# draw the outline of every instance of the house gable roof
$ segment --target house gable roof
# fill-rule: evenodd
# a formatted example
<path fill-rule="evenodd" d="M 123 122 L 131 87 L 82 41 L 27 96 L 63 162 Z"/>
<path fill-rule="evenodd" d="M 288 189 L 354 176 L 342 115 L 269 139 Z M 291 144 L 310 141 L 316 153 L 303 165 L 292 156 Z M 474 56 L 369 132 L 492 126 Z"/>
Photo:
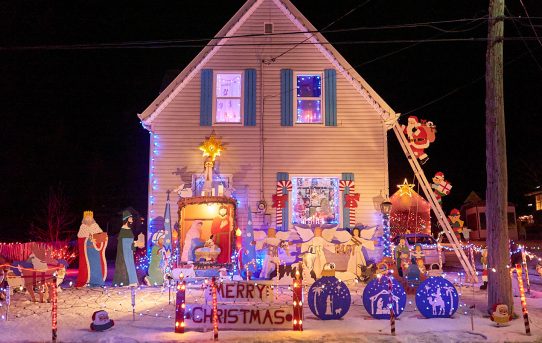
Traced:
<path fill-rule="evenodd" d="M 221 46 L 226 44 L 241 26 L 264 1 L 272 1 L 293 24 L 298 28 L 300 32 L 304 32 L 308 42 L 312 43 L 352 85 L 360 94 L 380 115 L 384 121 L 396 119 L 396 114 L 357 72 L 323 36 L 317 30 L 289 0 L 248 0 L 225 25 L 211 41 L 207 45 L 161 93 L 139 116 L 144 126 L 148 127 L 176 96 L 197 74 L 205 63 L 220 50 Z"/>

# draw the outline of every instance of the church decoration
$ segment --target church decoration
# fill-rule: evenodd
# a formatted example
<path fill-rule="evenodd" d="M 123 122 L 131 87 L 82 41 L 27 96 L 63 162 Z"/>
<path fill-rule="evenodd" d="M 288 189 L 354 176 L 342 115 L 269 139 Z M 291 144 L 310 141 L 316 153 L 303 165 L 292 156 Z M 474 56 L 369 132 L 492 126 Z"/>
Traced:
<path fill-rule="evenodd" d="M 322 277 L 312 284 L 309 290 L 308 297 L 309 307 L 313 314 L 320 319 L 325 320 L 340 319 L 349 311 L 351 300 L 351 294 L 346 284 L 335 277 L 334 265 L 330 264 L 327 264 L 322 273 Z"/>
<path fill-rule="evenodd" d="M 408 184 L 405 178 L 404 184 L 398 185 L 398 191 L 389 198 L 392 205 L 390 213 L 390 223 L 391 237 L 395 237 L 401 235 L 408 233 L 420 233 L 431 234 L 431 218 L 430 214 L 431 210 L 430 204 L 423 197 L 413 190 L 413 184 Z"/>
<path fill-rule="evenodd" d="M 428 318 L 450 318 L 457 310 L 459 306 L 459 295 L 453 284 L 449 281 L 442 277 L 430 277 L 420 284 L 416 293 L 416 305 L 422 315 Z"/>
<path fill-rule="evenodd" d="M 406 305 L 407 297 L 405 290 L 397 280 L 391 276 L 383 276 L 370 281 L 365 288 L 362 296 L 363 304 L 367 312 L 375 319 L 390 319 L 390 308 L 392 308 L 395 317 L 399 317 L 404 310 Z M 389 291 L 389 281 L 391 277 L 392 291 Z"/>

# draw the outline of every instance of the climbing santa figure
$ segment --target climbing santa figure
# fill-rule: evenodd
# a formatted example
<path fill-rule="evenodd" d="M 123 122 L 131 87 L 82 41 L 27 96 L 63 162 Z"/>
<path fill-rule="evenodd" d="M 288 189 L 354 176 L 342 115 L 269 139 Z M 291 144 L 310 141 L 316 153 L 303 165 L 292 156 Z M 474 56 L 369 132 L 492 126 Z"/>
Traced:
<path fill-rule="evenodd" d="M 232 229 L 231 216 L 229 208 L 225 206 L 221 206 L 218 210 L 218 214 L 213 220 L 211 227 L 211 234 L 214 236 L 216 245 L 219 246 L 221 251 L 217 258 L 217 263 L 229 263 L 231 255 L 231 231 Z"/>
<path fill-rule="evenodd" d="M 412 150 L 415 156 L 419 159 L 421 164 L 425 164 L 429 159 L 424 150 L 429 147 L 430 143 L 434 142 L 435 138 L 435 126 L 431 122 L 427 123 L 424 121 L 420 122 L 416 116 L 411 116 L 408 118 L 408 122 L 407 126 L 402 126 L 403 130 L 409 141 Z"/>
<path fill-rule="evenodd" d="M 107 245 L 108 239 L 107 233 L 103 232 L 94 219 L 92 211 L 84 211 L 83 220 L 77 235 L 78 239 L 79 257 L 79 269 L 75 287 L 83 287 L 87 285 L 94 287 L 98 287 L 103 286 L 107 273 L 107 263 L 105 257 L 105 250 Z"/>

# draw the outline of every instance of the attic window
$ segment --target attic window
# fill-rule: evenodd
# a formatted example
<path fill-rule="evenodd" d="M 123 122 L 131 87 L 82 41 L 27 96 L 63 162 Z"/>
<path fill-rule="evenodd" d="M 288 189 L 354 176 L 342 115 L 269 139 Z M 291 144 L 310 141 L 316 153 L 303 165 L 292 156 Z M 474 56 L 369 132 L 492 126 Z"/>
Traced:
<path fill-rule="evenodd" d="M 273 32 L 273 23 L 264 23 L 264 33 L 267 34 L 272 34 Z"/>

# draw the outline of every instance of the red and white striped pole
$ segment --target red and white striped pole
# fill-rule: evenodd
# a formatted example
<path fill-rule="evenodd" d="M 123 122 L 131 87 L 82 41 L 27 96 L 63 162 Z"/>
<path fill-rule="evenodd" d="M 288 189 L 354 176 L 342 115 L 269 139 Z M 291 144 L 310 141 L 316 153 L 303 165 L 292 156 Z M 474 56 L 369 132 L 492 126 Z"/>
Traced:
<path fill-rule="evenodd" d="M 303 294 L 302 281 L 300 275 L 299 266 L 296 271 L 295 278 L 293 284 L 293 331 L 303 331 Z"/>
<path fill-rule="evenodd" d="M 396 335 L 395 324 L 395 316 L 393 308 L 393 288 L 392 275 L 388 273 L 388 283 L 389 297 L 389 301 L 388 305 L 390 312 L 390 325 L 391 335 L 394 336 Z"/>
<path fill-rule="evenodd" d="M 218 339 L 218 321 L 217 300 L 217 290 L 215 277 L 213 277 L 212 280 L 211 288 L 212 294 L 212 310 L 213 332 L 213 338 L 216 342 Z"/>
<path fill-rule="evenodd" d="M 55 343 L 57 342 L 57 322 L 58 318 L 57 293 L 57 279 L 56 274 L 54 274 L 52 280 L 51 291 L 52 319 L 52 342 Z"/>
<path fill-rule="evenodd" d="M 522 267 L 520 264 L 516 264 L 516 270 L 520 295 L 524 322 L 526 333 L 526 334 L 530 336 L 531 334 L 530 330 L 530 326 L 528 316 L 527 306 L 526 301 L 525 294 L 522 277 Z"/>
<path fill-rule="evenodd" d="M 527 293 L 531 294 L 530 293 L 530 282 L 528 269 L 527 258 L 525 250 L 525 246 L 522 246 L 522 263 L 525 270 L 525 274 L 527 286 Z"/>
<path fill-rule="evenodd" d="M 175 333 L 184 333 L 185 325 L 185 311 L 186 305 L 185 301 L 186 297 L 186 282 L 184 281 L 177 285 L 176 301 L 175 308 Z"/>

